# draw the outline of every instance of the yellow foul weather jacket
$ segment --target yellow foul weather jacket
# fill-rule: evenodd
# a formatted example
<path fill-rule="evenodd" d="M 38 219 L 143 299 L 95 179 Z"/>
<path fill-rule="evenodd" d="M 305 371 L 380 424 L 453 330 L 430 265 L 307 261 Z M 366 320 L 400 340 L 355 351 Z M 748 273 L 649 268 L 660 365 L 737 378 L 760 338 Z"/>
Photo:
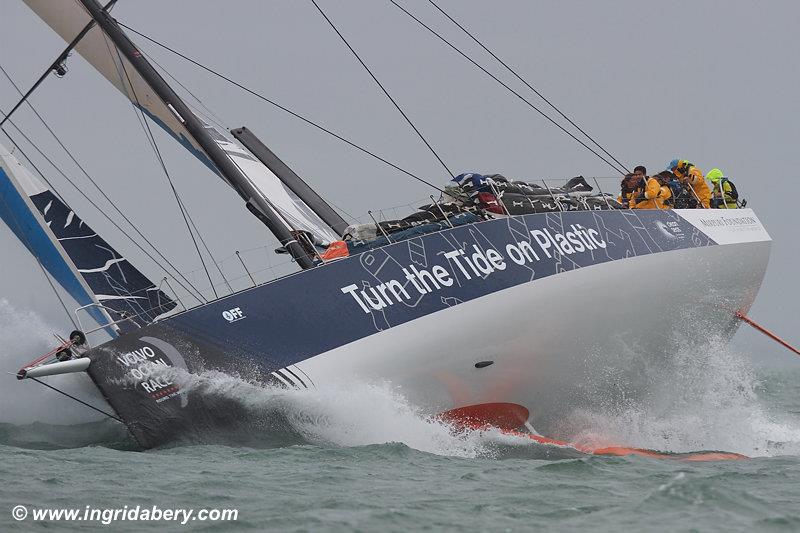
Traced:
<path fill-rule="evenodd" d="M 660 184 L 658 180 L 650 177 L 647 182 L 643 194 L 644 198 L 635 202 L 631 200 L 631 207 L 637 209 L 670 209 L 671 207 L 665 203 L 672 195 L 669 187 Z"/>
<path fill-rule="evenodd" d="M 674 173 L 679 179 L 683 183 L 689 186 L 701 203 L 703 208 L 709 208 L 712 195 L 711 190 L 704 178 L 702 171 L 688 161 L 681 160 L 678 166 L 674 169 Z"/>

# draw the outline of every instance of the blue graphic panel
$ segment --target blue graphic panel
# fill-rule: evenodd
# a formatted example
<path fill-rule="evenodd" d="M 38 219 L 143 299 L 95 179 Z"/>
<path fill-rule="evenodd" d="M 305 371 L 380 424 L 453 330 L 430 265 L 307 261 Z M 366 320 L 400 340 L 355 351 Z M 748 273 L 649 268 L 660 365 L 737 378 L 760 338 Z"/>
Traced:
<path fill-rule="evenodd" d="M 177 304 L 164 293 L 156 288 L 154 284 L 98 235 L 49 190 L 30 198 L 63 248 L 100 303 L 104 306 L 115 321 L 129 318 L 117 324 L 123 333 L 153 321 L 156 317 L 173 309 Z"/>

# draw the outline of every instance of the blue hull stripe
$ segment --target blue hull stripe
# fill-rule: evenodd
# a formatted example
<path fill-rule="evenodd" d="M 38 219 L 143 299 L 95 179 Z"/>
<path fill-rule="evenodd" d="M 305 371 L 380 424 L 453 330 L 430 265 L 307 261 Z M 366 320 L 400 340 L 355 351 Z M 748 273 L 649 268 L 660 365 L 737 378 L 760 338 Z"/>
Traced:
<path fill-rule="evenodd" d="M 584 211 L 528 215 L 467 225 L 390 245 L 283 278 L 230 296 L 166 319 L 145 330 L 158 337 L 157 330 L 163 331 L 165 336 L 185 339 L 234 359 L 244 358 L 273 371 L 386 329 L 475 298 L 560 272 L 633 256 L 691 247 L 716 245 L 711 239 L 671 211 Z M 569 233 L 573 226 L 592 233 L 605 247 L 589 242 L 596 249 L 568 254 L 559 252 L 553 244 L 545 252 L 531 232 L 554 236 Z M 355 284 L 359 292 L 384 284 L 384 291 L 391 296 L 385 284 L 398 281 L 407 295 L 380 310 L 366 313 L 353 296 L 342 290 Z M 478 277 L 462 258 L 463 274 L 455 260 L 444 257 L 457 249 L 468 255 L 475 253 L 476 248 L 485 252 L 491 248 L 500 254 L 506 267 Z M 432 271 L 437 266 L 449 273 L 450 286 L 439 286 L 423 295 L 406 277 L 406 272 Z M 518 266 L 509 256 L 508 245 L 534 250 L 539 259 Z"/>

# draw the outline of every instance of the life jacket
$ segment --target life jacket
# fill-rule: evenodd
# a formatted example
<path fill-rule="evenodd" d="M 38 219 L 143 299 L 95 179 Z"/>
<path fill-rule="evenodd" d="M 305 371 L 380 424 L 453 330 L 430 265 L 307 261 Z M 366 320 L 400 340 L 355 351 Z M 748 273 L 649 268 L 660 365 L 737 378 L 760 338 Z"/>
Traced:
<path fill-rule="evenodd" d="M 727 183 L 730 187 L 730 191 L 727 192 L 728 196 L 734 200 L 738 200 L 739 198 L 738 192 L 736 187 L 734 183 L 726 177 L 722 177 L 719 182 L 722 189 L 720 189 L 724 191 L 724 184 Z"/>
<path fill-rule="evenodd" d="M 716 208 L 726 208 L 730 209 L 737 208 L 739 196 L 735 184 L 726 177 L 722 177 L 717 181 L 713 183 L 713 196 L 711 202 L 711 207 Z"/>
<path fill-rule="evenodd" d="M 632 187 L 627 187 L 627 180 L 623 180 L 623 182 L 621 185 L 621 192 L 617 200 L 623 205 L 628 206 L 633 203 L 633 199 L 640 190 L 640 187 L 636 186 Z"/>
<path fill-rule="evenodd" d="M 626 190 L 628 191 L 623 190 L 617 200 L 621 204 L 625 207 L 631 207 L 635 202 L 636 190 Z"/>

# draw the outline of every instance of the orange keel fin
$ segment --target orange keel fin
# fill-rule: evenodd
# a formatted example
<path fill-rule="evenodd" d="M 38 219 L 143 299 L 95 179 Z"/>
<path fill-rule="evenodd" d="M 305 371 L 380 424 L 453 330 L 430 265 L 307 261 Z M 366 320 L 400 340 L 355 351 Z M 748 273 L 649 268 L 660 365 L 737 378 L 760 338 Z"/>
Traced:
<path fill-rule="evenodd" d="M 465 428 L 475 430 L 483 430 L 496 429 L 506 435 L 529 439 L 540 444 L 570 448 L 587 455 L 608 456 L 637 456 L 661 459 L 683 460 L 692 462 L 734 460 L 748 459 L 748 457 L 737 453 L 714 451 L 702 451 L 683 453 L 677 453 L 630 447 L 612 445 L 594 446 L 565 441 L 525 432 L 519 430 L 527 423 L 530 412 L 522 405 L 511 403 L 484 403 L 461 407 L 440 413 L 439 419 L 458 428 Z"/>

